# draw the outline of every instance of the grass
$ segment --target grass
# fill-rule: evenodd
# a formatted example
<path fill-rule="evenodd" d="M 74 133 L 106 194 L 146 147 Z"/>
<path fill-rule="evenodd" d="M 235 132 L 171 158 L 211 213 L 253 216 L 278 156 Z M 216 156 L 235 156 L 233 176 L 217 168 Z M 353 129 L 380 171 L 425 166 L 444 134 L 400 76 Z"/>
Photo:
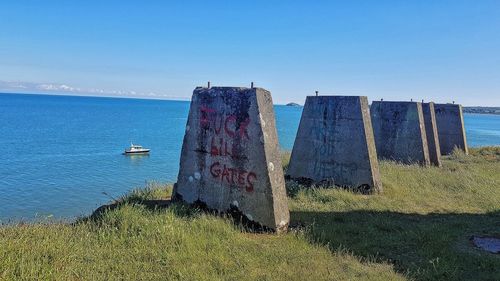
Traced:
<path fill-rule="evenodd" d="M 393 264 L 397 272 L 402 272 L 408 277 L 420 280 L 498 280 L 500 273 L 500 256 L 481 252 L 471 247 L 468 240 L 471 235 L 500 235 L 500 148 L 487 148 L 483 149 L 472 149 L 470 157 L 457 152 L 444 161 L 444 168 L 408 166 L 385 162 L 381 163 L 381 170 L 384 189 L 384 194 L 368 196 L 332 189 L 301 189 L 291 201 L 292 219 L 312 226 L 310 233 L 314 240 L 328 246 L 332 250 L 338 247 L 345 247 L 355 255 Z"/>
<path fill-rule="evenodd" d="M 0 280 L 33 280 L 37 279 L 62 280 L 158 280 L 406 280 L 496 280 L 500 274 L 500 256 L 479 251 L 471 246 L 468 240 L 471 235 L 500 235 L 500 148 L 490 148 L 472 149 L 469 156 L 457 152 L 443 161 L 443 168 L 398 165 L 397 163 L 381 162 L 381 169 L 384 193 L 375 195 L 363 195 L 332 188 L 305 188 L 292 182 L 287 183 L 292 224 L 302 226 L 282 235 L 250 233 L 227 218 L 214 216 L 176 203 L 167 208 L 153 208 L 143 201 L 167 199 L 172 187 L 152 185 L 143 189 L 138 189 L 119 199 L 118 207 L 88 219 L 82 219 L 73 224 L 47 223 L 7 225 L 0 227 Z"/>

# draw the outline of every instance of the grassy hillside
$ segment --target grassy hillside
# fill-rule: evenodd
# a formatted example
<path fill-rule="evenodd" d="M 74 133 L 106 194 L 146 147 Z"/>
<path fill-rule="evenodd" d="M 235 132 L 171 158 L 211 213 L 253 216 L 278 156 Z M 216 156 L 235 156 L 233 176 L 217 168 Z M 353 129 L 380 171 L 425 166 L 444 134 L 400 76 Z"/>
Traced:
<path fill-rule="evenodd" d="M 471 235 L 485 234 L 500 235 L 500 148 L 472 149 L 470 157 L 457 153 L 445 160 L 443 168 L 424 168 L 384 162 L 381 166 L 384 193 L 377 195 L 360 195 L 345 190 L 305 188 L 291 182 L 287 183 L 293 228 L 287 235 L 258 234 L 247 231 L 227 218 L 218 217 L 175 204 L 167 208 L 157 204 L 145 204 L 140 201 L 168 198 L 171 189 L 154 186 L 133 192 L 122 199 L 118 207 L 89 219 L 83 219 L 71 225 L 59 223 L 24 225 L 7 225 L 0 228 L 0 279 L 112 280 L 116 279 L 149 280 L 153 279 L 172 280 L 402 280 L 406 279 L 429 280 L 458 280 L 462 279 L 493 280 L 500 276 L 500 256 L 479 251 L 471 246 L 468 239 Z"/>
<path fill-rule="evenodd" d="M 423 168 L 416 166 L 407 166 L 384 162 L 381 166 L 384 193 L 379 195 L 366 196 L 333 189 L 299 190 L 294 199 L 290 200 L 293 220 L 303 222 L 311 226 L 310 234 L 315 240 L 327 246 L 333 251 L 339 247 L 346 248 L 356 256 L 369 258 L 393 264 L 397 271 L 419 280 L 434 280 L 438 279 L 453 280 L 498 280 L 500 275 L 500 256 L 481 252 L 471 247 L 468 240 L 471 235 L 491 234 L 500 236 L 500 149 L 472 149 L 473 156 L 468 156 L 458 153 L 444 161 L 444 168 Z"/>

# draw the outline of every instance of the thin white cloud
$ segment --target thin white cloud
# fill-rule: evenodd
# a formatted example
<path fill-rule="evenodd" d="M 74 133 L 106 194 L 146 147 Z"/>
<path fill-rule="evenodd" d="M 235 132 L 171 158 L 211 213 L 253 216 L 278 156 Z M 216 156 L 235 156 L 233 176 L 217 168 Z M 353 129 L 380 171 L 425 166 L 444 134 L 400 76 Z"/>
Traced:
<path fill-rule="evenodd" d="M 132 97 L 138 97 L 164 99 L 187 99 L 184 97 L 151 92 L 138 92 L 130 90 L 109 90 L 94 88 L 88 88 L 88 89 L 70 86 L 65 84 L 51 83 L 38 83 L 18 81 L 0 81 L 0 92 L 27 93 L 31 93 L 35 94 L 42 93 L 67 94 L 80 95 L 101 96 Z"/>

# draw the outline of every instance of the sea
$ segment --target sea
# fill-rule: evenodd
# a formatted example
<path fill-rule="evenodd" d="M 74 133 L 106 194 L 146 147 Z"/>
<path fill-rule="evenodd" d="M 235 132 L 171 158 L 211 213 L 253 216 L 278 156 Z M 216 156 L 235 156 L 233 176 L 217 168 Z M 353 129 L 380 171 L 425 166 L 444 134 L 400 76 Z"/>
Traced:
<path fill-rule="evenodd" d="M 0 224 L 23 221 L 70 220 L 90 214 L 96 208 L 136 188 L 142 187 L 149 183 L 172 183 L 176 181 L 179 167 L 180 152 L 189 109 L 189 101 L 181 101 L 69 96 L 17 94 L 0 94 Z M 500 115 L 465 114 L 464 119 L 469 147 L 500 145 Z M 281 149 L 291 151 L 303 108 L 275 104 L 276 125 Z M 131 143 L 140 144 L 152 150 L 149 156 L 126 156 L 121 154 Z"/>

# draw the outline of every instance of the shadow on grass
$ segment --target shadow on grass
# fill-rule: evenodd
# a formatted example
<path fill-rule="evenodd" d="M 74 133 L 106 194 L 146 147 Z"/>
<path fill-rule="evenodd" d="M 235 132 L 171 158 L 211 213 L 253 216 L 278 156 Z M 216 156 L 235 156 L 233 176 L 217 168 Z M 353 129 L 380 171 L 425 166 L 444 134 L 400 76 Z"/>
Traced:
<path fill-rule="evenodd" d="M 419 280 L 496 280 L 500 275 L 500 255 L 484 252 L 473 247 L 470 239 L 472 235 L 500 235 L 500 211 L 484 214 L 429 214 L 425 215 L 388 212 L 362 211 L 338 212 L 310 212 L 296 211 L 291 213 L 292 222 L 307 225 L 307 236 L 314 242 L 326 245 L 333 251 L 339 249 L 346 249 L 362 259 L 379 262 L 383 261 L 393 264 L 396 270 Z"/>
<path fill-rule="evenodd" d="M 133 205 L 141 205 L 150 210 L 158 210 L 165 209 L 171 206 L 172 202 L 170 199 L 158 200 L 142 200 L 138 199 L 136 200 L 129 200 L 118 202 L 110 203 L 112 204 L 103 205 L 96 209 L 91 215 L 88 219 L 97 219 L 102 216 L 106 212 L 111 211 L 120 207 L 126 204 Z"/>
<path fill-rule="evenodd" d="M 146 200 L 139 197 L 132 197 L 128 196 L 126 200 L 122 200 L 109 204 L 101 206 L 94 211 L 90 216 L 79 219 L 74 223 L 93 222 L 98 223 L 106 213 L 114 210 L 126 205 L 140 206 L 152 212 L 168 209 L 172 211 L 176 216 L 184 218 L 192 218 L 204 213 L 229 219 L 243 231 L 255 233 L 273 233 L 273 230 L 249 219 L 240 211 L 236 208 L 232 207 L 224 213 L 213 209 L 209 209 L 204 203 L 198 201 L 193 204 L 189 204 L 178 201 L 174 201 L 170 198 L 166 199 L 152 200 L 148 199 Z"/>
<path fill-rule="evenodd" d="M 442 214 L 413 214 L 390 212 L 362 211 L 336 212 L 319 212 L 291 211 L 291 225 L 300 225 L 311 242 L 326 245 L 331 251 L 346 250 L 367 261 L 392 263 L 396 270 L 418 280 L 495 280 L 500 274 L 500 255 L 488 253 L 473 247 L 470 237 L 475 236 L 500 236 L 500 211 L 483 214 L 466 214 L 462 213 Z M 169 200 L 144 200 L 138 199 L 122 201 L 100 207 L 89 217 L 81 220 L 98 222 L 107 212 L 125 205 L 139 205 L 152 211 L 172 210 L 176 216 L 187 218 L 194 217 L 204 213 L 216 214 L 201 207 L 194 207 L 181 203 L 173 203 Z M 230 219 L 245 232 L 267 232 L 262 229 L 258 229 L 244 221 L 236 214 L 227 213 L 222 216 Z"/>
<path fill-rule="evenodd" d="M 90 222 L 88 221 L 98 222 L 102 217 L 106 215 L 106 213 L 127 205 L 140 206 L 148 210 L 153 212 L 160 211 L 168 209 L 172 211 L 176 216 L 184 218 L 191 218 L 199 215 L 205 211 L 201 208 L 195 207 L 179 202 L 173 202 L 170 198 L 166 199 L 148 199 L 146 200 L 138 198 L 133 198 L 131 199 L 127 198 L 127 200 L 123 200 L 100 206 L 90 216 L 79 219 L 74 223 Z"/>

